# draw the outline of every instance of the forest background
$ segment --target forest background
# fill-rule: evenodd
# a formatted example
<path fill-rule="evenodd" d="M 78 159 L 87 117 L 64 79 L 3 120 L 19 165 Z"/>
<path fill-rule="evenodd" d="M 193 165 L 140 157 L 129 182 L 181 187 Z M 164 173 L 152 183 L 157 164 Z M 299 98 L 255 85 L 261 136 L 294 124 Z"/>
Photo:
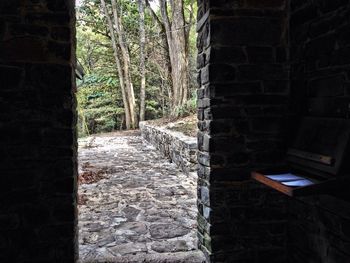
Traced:
<path fill-rule="evenodd" d="M 196 113 L 196 32 L 195 27 L 197 8 L 195 0 L 79 0 L 77 7 L 77 59 L 85 74 L 84 78 L 77 83 L 78 117 L 78 126 L 79 136 L 125 129 L 136 129 L 139 121 L 163 118 L 169 118 L 174 119 Z"/>

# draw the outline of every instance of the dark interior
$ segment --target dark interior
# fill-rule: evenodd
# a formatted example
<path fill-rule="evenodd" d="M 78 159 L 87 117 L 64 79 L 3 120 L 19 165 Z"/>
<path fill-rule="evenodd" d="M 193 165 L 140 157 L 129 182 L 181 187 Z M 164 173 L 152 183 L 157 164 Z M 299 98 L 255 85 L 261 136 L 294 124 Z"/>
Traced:
<path fill-rule="evenodd" d="M 346 180 L 332 186 L 332 191 L 326 193 L 317 190 L 308 195 L 290 197 L 250 178 L 252 171 L 288 167 L 287 151 L 296 139 L 296 147 L 304 152 L 331 157 L 331 169 L 327 170 L 322 163 L 318 169 L 315 161 L 310 161 L 323 178 L 335 174 L 349 177 L 349 154 L 346 135 L 350 114 L 350 4 L 349 0 L 198 0 L 198 101 L 199 153 L 198 228 L 199 246 L 209 262 L 256 263 L 350 263 L 350 217 L 349 184 Z M 77 261 L 76 197 L 77 165 L 75 87 L 75 17 L 73 0 L 0 0 L 0 186 L 0 262 L 50 263 L 57 262 L 68 263 Z M 321 124 L 307 123 L 302 137 L 296 137 L 305 117 L 328 118 Z"/>

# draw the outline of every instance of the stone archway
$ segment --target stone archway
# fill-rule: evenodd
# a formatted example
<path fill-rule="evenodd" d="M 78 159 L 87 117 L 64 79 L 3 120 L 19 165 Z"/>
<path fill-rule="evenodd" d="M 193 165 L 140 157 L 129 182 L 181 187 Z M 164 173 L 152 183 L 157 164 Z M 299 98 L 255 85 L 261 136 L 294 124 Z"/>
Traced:
<path fill-rule="evenodd" d="M 64 0 L 15 1 L 5 0 L 0 3 L 0 54 L 2 89 L 3 114 L 2 125 L 2 172 L 7 208 L 1 215 L 5 226 L 1 236 L 6 237 L 1 242 L 1 259 L 5 262 L 11 258 L 13 262 L 74 262 L 77 258 L 76 222 L 76 182 L 77 178 L 74 85 L 74 7 L 72 1 Z M 227 229 L 232 229 L 232 221 L 235 217 L 230 207 L 235 204 L 241 205 L 243 196 L 250 196 L 252 192 L 246 191 L 247 167 L 242 167 L 247 161 L 246 153 L 233 149 L 241 147 L 241 141 L 231 138 L 237 129 L 244 133 L 249 125 L 273 132 L 275 119 L 263 125 L 264 119 L 256 117 L 248 125 L 244 120 L 236 122 L 236 116 L 226 114 L 235 112 L 235 103 L 224 104 L 220 99 L 235 96 L 248 103 L 258 99 L 255 94 L 261 87 L 249 81 L 250 77 L 259 82 L 263 69 L 249 64 L 236 68 L 247 59 L 241 47 L 250 44 L 262 44 L 268 47 L 248 50 L 248 55 L 261 54 L 268 62 L 264 72 L 273 77 L 283 73 L 284 47 L 280 42 L 283 31 L 281 26 L 284 15 L 281 5 L 282 1 L 271 1 L 264 7 L 257 1 L 247 1 L 247 9 L 240 11 L 243 1 L 199 1 L 199 50 L 198 65 L 200 70 L 199 109 L 198 113 L 200 130 L 199 139 L 200 161 L 199 177 L 199 234 L 201 247 L 212 262 L 223 261 L 229 257 L 237 237 L 228 236 Z M 280 54 L 280 67 L 271 62 L 271 48 Z M 242 78 L 235 86 L 233 94 L 224 83 L 236 80 L 236 76 Z M 249 214 L 249 207 L 255 200 L 248 197 L 249 203 L 244 206 L 240 217 Z M 225 163 L 233 161 L 238 167 L 226 167 Z M 252 254 L 243 250 L 243 258 Z M 271 97 L 263 101 L 275 103 Z M 274 18 L 275 24 L 269 23 Z"/>
<path fill-rule="evenodd" d="M 310 200 L 289 200 L 250 181 L 249 173 L 252 168 L 274 166 L 283 162 L 283 154 L 289 135 L 286 129 L 291 114 L 305 114 L 304 100 L 313 102 L 315 112 L 309 113 L 348 119 L 349 91 L 349 33 L 349 1 L 243 0 L 199 0 L 198 44 L 200 52 L 198 58 L 199 77 L 198 104 L 200 165 L 198 197 L 200 246 L 210 262 L 284 262 L 303 262 L 304 258 L 318 259 L 322 262 L 348 262 L 349 203 L 338 198 L 321 196 Z M 74 64 L 75 59 L 74 4 L 69 0 L 1 0 L 0 5 L 0 173 L 1 182 L 0 203 L 0 262 L 75 262 L 77 258 L 77 216 L 76 209 L 77 165 Z M 294 217 L 286 218 L 286 206 Z"/>

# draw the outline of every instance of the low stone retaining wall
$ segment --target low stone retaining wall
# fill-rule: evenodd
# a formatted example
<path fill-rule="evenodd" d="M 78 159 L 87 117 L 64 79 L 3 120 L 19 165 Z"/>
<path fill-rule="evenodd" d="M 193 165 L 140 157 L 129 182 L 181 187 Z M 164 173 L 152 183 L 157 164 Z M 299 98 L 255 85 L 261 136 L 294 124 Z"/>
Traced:
<path fill-rule="evenodd" d="M 187 136 L 179 132 L 172 131 L 164 127 L 160 127 L 154 126 L 146 122 L 141 122 L 139 126 L 140 126 L 141 133 L 143 138 L 150 143 L 155 147 L 167 158 L 172 162 L 176 164 L 179 168 L 187 174 L 191 174 L 197 172 L 197 138 Z"/>

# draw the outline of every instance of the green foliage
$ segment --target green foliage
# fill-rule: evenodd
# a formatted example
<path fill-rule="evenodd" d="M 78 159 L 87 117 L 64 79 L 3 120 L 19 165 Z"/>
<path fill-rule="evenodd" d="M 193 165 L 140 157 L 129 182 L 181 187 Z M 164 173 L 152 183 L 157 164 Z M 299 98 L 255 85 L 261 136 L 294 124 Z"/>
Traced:
<path fill-rule="evenodd" d="M 153 100 L 147 100 L 146 103 L 146 113 L 147 119 L 154 119 L 161 118 L 163 116 L 161 106 L 157 101 Z"/>
<path fill-rule="evenodd" d="M 197 96 L 195 90 L 192 94 L 191 98 L 182 106 L 180 106 L 176 107 L 175 112 L 175 117 L 186 117 L 197 112 Z"/>
<path fill-rule="evenodd" d="M 86 74 L 83 81 L 78 81 L 78 90 L 77 94 L 78 108 L 78 132 L 79 136 L 85 136 L 91 134 L 103 132 L 109 132 L 118 129 L 122 126 L 124 112 L 121 93 L 119 87 L 119 81 L 116 75 L 112 49 L 105 28 L 105 22 L 100 14 L 98 1 L 88 1 L 86 0 L 78 10 L 77 37 L 77 56 L 84 69 Z"/>
<path fill-rule="evenodd" d="M 85 136 L 91 134 L 103 132 L 109 132 L 119 128 L 122 124 L 122 117 L 124 113 L 120 96 L 114 86 L 118 81 L 114 77 L 88 75 L 86 79 L 87 81 L 80 86 L 77 93 L 78 109 L 78 128 L 79 136 Z"/>
<path fill-rule="evenodd" d="M 79 116 L 78 121 L 78 129 L 80 137 L 95 133 L 112 131 L 124 127 L 124 114 L 123 103 L 110 36 L 105 18 L 101 15 L 100 0 L 81 0 L 82 5 L 77 8 L 77 56 L 86 73 L 84 81 L 77 80 L 78 90 L 77 95 Z M 171 81 L 165 74 L 166 64 L 165 52 L 162 46 L 162 36 L 158 26 L 147 10 L 145 20 L 146 36 L 146 119 L 154 119 L 164 117 L 171 112 L 168 92 Z M 139 26 L 139 17 L 137 0 L 118 0 L 119 8 L 125 30 L 127 42 L 131 57 L 131 71 L 135 92 L 137 106 L 139 102 L 140 85 Z M 195 74 L 196 70 L 196 36 L 195 23 L 193 23 L 189 41 L 190 57 L 191 94 L 196 88 Z M 185 105 L 176 109 L 178 117 L 186 116 L 196 111 L 196 99 L 194 94 Z M 195 0 L 185 0 L 185 15 L 188 20 L 192 13 L 194 15 L 193 22 L 197 21 L 195 17 L 197 9 Z M 106 0 L 107 5 L 111 4 L 110 0 Z"/>

